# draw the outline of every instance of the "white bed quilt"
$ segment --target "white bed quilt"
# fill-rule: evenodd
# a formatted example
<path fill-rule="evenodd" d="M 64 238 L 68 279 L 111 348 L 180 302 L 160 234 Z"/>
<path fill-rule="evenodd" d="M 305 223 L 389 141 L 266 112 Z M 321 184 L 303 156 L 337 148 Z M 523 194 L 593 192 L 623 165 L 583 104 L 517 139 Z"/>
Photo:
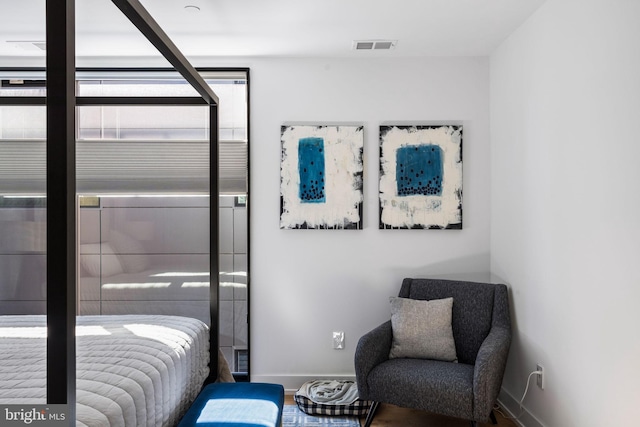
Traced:
<path fill-rule="evenodd" d="M 124 427 L 154 427 L 175 425 L 196 397 L 209 372 L 209 328 L 201 321 L 187 317 L 152 315 L 118 315 L 114 316 L 78 316 L 76 330 L 77 426 Z M 0 404 L 40 404 L 46 402 L 46 316 L 0 316 Z"/>

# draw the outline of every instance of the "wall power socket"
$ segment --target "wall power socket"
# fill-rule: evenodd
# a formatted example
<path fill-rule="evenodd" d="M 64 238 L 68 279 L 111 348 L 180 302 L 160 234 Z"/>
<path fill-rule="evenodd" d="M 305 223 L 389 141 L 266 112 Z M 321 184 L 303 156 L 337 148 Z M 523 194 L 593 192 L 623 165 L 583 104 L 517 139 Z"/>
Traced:
<path fill-rule="evenodd" d="M 345 335 L 343 331 L 334 331 L 332 335 L 333 350 L 334 349 L 344 349 L 344 343 Z"/>
<path fill-rule="evenodd" d="M 536 381 L 537 385 L 540 389 L 544 390 L 545 386 L 544 369 L 542 365 L 537 363 L 536 367 L 536 371 L 537 371 L 541 372 L 537 375 Z"/>

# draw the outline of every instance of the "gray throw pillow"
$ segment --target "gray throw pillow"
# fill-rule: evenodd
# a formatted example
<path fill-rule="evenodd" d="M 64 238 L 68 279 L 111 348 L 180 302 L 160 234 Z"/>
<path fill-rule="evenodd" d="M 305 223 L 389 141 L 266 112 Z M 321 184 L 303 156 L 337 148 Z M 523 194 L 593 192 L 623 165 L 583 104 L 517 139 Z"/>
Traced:
<path fill-rule="evenodd" d="M 451 323 L 452 317 L 453 298 L 449 298 L 434 300 L 418 300 L 396 297 L 390 298 L 391 306 L 391 318 L 393 337 L 389 358 L 416 358 L 449 361 L 456 361 L 457 359 Z"/>

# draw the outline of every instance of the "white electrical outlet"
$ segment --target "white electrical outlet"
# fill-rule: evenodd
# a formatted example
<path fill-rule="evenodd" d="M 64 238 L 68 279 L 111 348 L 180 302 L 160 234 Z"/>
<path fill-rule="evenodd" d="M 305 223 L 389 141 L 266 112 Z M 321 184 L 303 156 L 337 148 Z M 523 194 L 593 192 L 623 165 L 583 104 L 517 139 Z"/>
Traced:
<path fill-rule="evenodd" d="M 537 374 L 537 385 L 540 389 L 544 390 L 545 386 L 544 369 L 542 365 L 537 363 L 536 367 L 536 371 L 538 371 L 541 373 Z"/>
<path fill-rule="evenodd" d="M 334 331 L 333 334 L 333 349 L 344 349 L 344 332 L 342 331 Z"/>

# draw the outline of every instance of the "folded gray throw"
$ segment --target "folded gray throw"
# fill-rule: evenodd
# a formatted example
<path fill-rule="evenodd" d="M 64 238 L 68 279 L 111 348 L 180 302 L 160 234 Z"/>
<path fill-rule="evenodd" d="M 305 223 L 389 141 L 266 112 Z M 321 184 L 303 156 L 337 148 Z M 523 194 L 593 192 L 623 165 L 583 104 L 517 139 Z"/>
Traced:
<path fill-rule="evenodd" d="M 316 403 L 328 405 L 350 405 L 358 399 L 358 392 L 356 384 L 352 381 L 322 380 L 310 381 L 302 385 L 298 393 L 305 395 L 311 400 Z"/>

